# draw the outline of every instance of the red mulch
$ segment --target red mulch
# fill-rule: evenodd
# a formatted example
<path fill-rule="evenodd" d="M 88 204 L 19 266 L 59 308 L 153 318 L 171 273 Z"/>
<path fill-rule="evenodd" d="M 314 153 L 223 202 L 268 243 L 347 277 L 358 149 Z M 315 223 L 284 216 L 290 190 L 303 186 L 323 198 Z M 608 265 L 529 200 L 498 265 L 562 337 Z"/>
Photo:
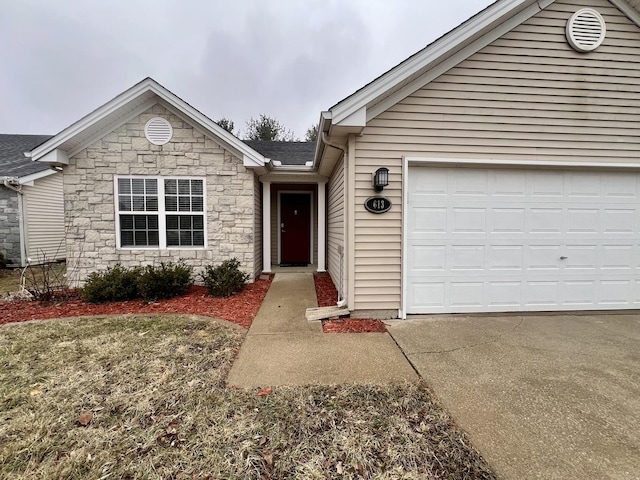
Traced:
<path fill-rule="evenodd" d="M 77 297 L 58 303 L 45 303 L 29 301 L 0 302 L 0 324 L 33 320 L 80 316 L 149 313 L 195 314 L 224 319 L 244 327 L 249 328 L 271 284 L 272 276 L 267 280 L 256 279 L 254 283 L 247 285 L 243 291 L 229 298 L 217 298 L 208 296 L 205 286 L 193 286 L 185 295 L 152 303 L 146 303 L 140 300 L 99 304 L 90 304 Z"/>
<path fill-rule="evenodd" d="M 374 319 L 360 319 L 343 318 L 339 319 L 322 320 L 323 329 L 324 333 L 358 333 L 381 332 L 386 332 L 386 326 L 382 321 Z M 330 306 L 336 305 L 337 299 L 337 291 L 330 277 L 327 273 L 315 273 L 314 278 L 317 298 L 319 307 Z"/>
<path fill-rule="evenodd" d="M 320 307 L 335 306 L 338 298 L 336 289 L 331 278 L 328 273 L 314 273 L 314 279 L 318 305 Z"/>
<path fill-rule="evenodd" d="M 384 322 L 376 319 L 359 319 L 343 318 L 345 319 L 323 320 L 323 333 L 372 333 L 370 332 L 378 333 L 387 331 Z"/>
<path fill-rule="evenodd" d="M 7 323 L 46 319 L 81 316 L 150 313 L 193 314 L 219 318 L 238 324 L 248 329 L 260 306 L 271 284 L 272 274 L 267 281 L 258 279 L 252 284 L 248 284 L 242 292 L 228 298 L 217 298 L 208 296 L 205 287 L 193 286 L 185 295 L 152 303 L 146 303 L 140 300 L 99 304 L 86 303 L 78 296 L 73 296 L 68 300 L 55 303 L 48 303 L 29 301 L 0 302 L 0 325 Z M 357 319 L 343 318 L 323 321 L 323 332 L 328 333 L 347 333 L 386 332 L 385 324 L 381 321 L 373 319 Z M 325 273 L 314 274 L 315 285 L 319 306 L 331 306 L 336 304 L 337 292 L 329 275 Z"/>

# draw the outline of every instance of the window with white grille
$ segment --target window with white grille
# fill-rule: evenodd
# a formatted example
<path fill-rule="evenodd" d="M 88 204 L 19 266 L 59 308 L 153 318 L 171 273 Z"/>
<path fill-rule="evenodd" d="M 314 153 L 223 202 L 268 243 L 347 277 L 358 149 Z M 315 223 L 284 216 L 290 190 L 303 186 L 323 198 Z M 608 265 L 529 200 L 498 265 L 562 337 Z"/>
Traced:
<path fill-rule="evenodd" d="M 137 248 L 192 248 L 205 247 L 206 242 L 205 185 L 204 179 L 198 178 L 134 177 L 116 177 L 116 208 L 117 246 L 124 249 Z"/>

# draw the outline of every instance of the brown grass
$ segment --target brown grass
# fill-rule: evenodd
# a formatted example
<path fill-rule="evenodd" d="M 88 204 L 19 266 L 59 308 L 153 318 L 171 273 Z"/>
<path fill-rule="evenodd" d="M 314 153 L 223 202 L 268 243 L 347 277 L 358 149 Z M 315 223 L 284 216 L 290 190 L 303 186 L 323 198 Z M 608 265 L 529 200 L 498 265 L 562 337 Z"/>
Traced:
<path fill-rule="evenodd" d="M 5 295 L 11 293 L 18 293 L 20 286 L 20 279 L 21 269 L 0 269 L 0 299 Z"/>
<path fill-rule="evenodd" d="M 433 398 L 424 383 L 387 386 L 353 386 L 274 388 L 270 394 L 259 397 L 258 392 L 225 388 L 225 378 L 245 334 L 202 317 L 140 315 L 51 321 L 0 327 L 0 477 L 12 479 L 159 478 L 315 479 L 336 478 L 494 478 L 487 466 Z"/>

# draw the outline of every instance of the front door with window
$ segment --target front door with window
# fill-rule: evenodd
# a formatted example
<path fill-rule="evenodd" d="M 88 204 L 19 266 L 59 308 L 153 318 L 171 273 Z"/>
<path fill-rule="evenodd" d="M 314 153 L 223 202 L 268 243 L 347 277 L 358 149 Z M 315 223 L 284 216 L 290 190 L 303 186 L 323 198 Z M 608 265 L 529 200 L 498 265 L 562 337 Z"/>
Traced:
<path fill-rule="evenodd" d="M 280 220 L 281 244 L 281 264 L 290 265 L 306 265 L 311 263 L 310 254 L 311 230 L 311 195 L 307 192 L 301 193 L 282 193 L 280 198 L 281 202 L 281 216 Z"/>

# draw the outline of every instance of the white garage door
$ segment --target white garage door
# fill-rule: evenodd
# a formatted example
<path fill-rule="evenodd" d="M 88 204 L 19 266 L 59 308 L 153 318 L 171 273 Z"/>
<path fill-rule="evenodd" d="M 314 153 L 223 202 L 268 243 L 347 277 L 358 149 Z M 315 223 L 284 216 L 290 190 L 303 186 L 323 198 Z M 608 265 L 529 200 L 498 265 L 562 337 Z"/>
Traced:
<path fill-rule="evenodd" d="M 408 178 L 406 304 L 408 313 L 441 313 L 625 309 L 640 307 L 640 175 L 629 172 L 609 172 L 511 169 L 441 168 L 417 166 L 409 168 Z"/>

